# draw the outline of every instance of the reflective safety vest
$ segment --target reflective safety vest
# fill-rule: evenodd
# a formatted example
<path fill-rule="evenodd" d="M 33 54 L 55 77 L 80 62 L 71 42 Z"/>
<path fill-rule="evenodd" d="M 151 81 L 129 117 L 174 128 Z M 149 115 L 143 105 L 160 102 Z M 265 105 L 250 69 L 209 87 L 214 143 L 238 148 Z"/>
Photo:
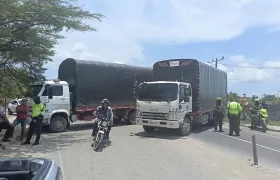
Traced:
<path fill-rule="evenodd" d="M 239 113 L 242 109 L 239 103 L 235 102 L 230 102 L 227 106 L 227 107 L 229 114 L 231 114 L 238 115 Z"/>
<path fill-rule="evenodd" d="M 45 111 L 45 105 L 41 103 L 39 104 L 33 104 L 32 107 L 32 117 L 36 117 L 40 115 L 41 113 Z"/>

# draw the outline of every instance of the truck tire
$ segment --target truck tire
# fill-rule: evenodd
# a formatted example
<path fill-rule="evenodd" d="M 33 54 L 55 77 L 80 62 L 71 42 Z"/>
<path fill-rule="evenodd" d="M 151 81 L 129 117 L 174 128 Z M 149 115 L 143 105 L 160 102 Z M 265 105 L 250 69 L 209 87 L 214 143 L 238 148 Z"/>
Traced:
<path fill-rule="evenodd" d="M 184 120 L 182 124 L 181 122 L 179 129 L 182 136 L 188 136 L 190 134 L 191 130 L 191 120 L 187 117 L 186 116 Z"/>
<path fill-rule="evenodd" d="M 128 117 L 127 121 L 129 125 L 135 125 L 136 123 L 136 111 L 131 111 L 128 116 Z"/>
<path fill-rule="evenodd" d="M 13 113 L 9 107 L 8 111 L 8 115 L 13 115 Z"/>
<path fill-rule="evenodd" d="M 64 117 L 60 116 L 55 116 L 53 117 L 52 117 L 49 128 L 50 128 L 50 131 L 54 133 L 58 133 L 62 132 L 66 129 L 67 125 L 67 121 Z"/>
<path fill-rule="evenodd" d="M 154 132 L 155 131 L 155 127 L 149 126 L 145 126 L 144 124 L 143 129 L 147 132 Z"/>
<path fill-rule="evenodd" d="M 113 119 L 114 123 L 118 124 L 122 121 L 122 117 L 118 117 Z"/>

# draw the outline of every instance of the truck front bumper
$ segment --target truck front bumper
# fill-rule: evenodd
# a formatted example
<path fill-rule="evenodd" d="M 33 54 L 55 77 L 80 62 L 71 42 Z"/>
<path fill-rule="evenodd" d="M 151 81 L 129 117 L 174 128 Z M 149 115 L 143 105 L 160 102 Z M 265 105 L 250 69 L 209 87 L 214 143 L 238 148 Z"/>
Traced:
<path fill-rule="evenodd" d="M 173 129 L 178 129 L 179 127 L 179 122 L 177 121 L 172 121 L 160 120 L 144 119 L 140 118 L 136 118 L 136 124 L 139 125 L 151 126 L 156 127 L 166 128 Z"/>

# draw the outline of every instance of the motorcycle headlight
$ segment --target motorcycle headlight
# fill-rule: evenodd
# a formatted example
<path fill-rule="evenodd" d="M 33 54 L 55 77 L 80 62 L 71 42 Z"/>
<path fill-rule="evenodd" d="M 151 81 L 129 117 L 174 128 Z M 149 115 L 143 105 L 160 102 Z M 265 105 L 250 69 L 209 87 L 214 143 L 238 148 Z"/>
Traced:
<path fill-rule="evenodd" d="M 105 121 L 103 121 L 101 125 L 103 126 L 107 126 L 108 123 Z"/>

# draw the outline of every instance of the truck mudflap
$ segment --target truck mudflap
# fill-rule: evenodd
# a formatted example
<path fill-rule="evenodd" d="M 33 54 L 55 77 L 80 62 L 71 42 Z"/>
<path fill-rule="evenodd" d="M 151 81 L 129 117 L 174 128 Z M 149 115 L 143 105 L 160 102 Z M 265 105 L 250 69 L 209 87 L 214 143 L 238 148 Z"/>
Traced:
<path fill-rule="evenodd" d="M 138 125 L 149 126 L 158 127 L 165 128 L 174 129 L 178 129 L 179 127 L 179 122 L 177 121 L 172 121 L 160 120 L 156 120 L 146 119 L 136 118 L 136 124 Z"/>

